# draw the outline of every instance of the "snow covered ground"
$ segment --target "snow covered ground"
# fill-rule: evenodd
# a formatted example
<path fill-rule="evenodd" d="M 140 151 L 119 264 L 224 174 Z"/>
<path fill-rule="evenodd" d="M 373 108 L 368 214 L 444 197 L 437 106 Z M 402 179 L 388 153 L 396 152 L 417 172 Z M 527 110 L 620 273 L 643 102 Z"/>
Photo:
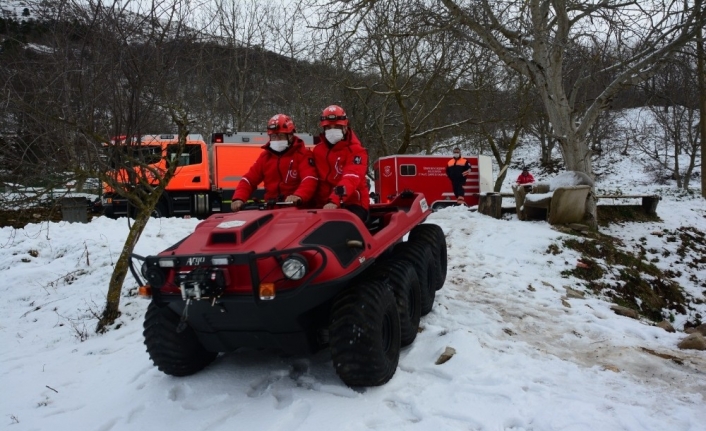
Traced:
<path fill-rule="evenodd" d="M 677 350 L 685 317 L 675 318 L 676 333 L 669 333 L 648 323 L 616 315 L 608 302 L 587 293 L 584 299 L 568 298 L 566 288 L 585 291 L 581 280 L 563 277 L 560 272 L 577 266 L 578 253 L 560 246 L 564 235 L 543 222 L 521 222 L 513 214 L 498 220 L 461 208 L 449 208 L 433 214 L 427 221 L 441 225 L 448 239 L 449 270 L 446 285 L 439 291 L 433 311 L 422 319 L 423 330 L 412 345 L 403 349 L 398 370 L 390 382 L 382 387 L 354 390 L 345 386 L 336 376 L 327 350 L 312 356 L 285 357 L 270 351 L 245 350 L 223 355 L 201 373 L 183 378 L 166 377 L 151 364 L 143 344 L 142 321 L 148 302 L 134 297 L 135 282 L 128 277 L 121 302 L 122 315 L 117 326 L 101 336 L 94 333 L 96 318 L 103 305 L 108 280 L 128 230 L 126 220 L 95 219 L 89 224 L 50 223 L 29 225 L 24 229 L 0 228 L 0 274 L 2 278 L 0 312 L 0 428 L 10 430 L 246 430 L 655 430 L 706 430 L 706 351 Z M 664 194 L 657 211 L 662 223 L 628 223 L 600 229 L 631 244 L 645 236 L 653 246 L 673 251 L 676 245 L 650 233 L 689 225 L 706 232 L 706 200 L 684 197 L 652 184 L 637 166 L 623 166 L 604 176 L 599 187 Z M 159 252 L 190 233 L 197 220 L 151 219 L 135 251 L 142 256 Z M 703 288 L 684 277 L 684 288 L 704 300 Z M 435 365 L 436 359 L 449 346 L 457 352 L 447 363 Z M 706 268 L 690 269 L 701 280 L 706 279 Z M 677 262 L 664 259 L 660 264 L 680 269 Z M 563 251 L 555 255 L 547 251 L 553 243 Z M 705 304 L 694 307 L 705 317 Z"/>
<path fill-rule="evenodd" d="M 578 253 L 562 247 L 559 254 L 548 253 L 548 247 L 560 244 L 564 235 L 542 222 L 520 222 L 515 216 L 498 220 L 456 207 L 433 213 L 428 222 L 440 224 L 448 237 L 449 271 L 445 287 L 438 292 L 434 310 L 422 319 L 422 331 L 412 345 L 403 349 L 397 374 L 383 387 L 355 390 L 345 387 L 335 374 L 327 350 L 311 356 L 287 357 L 269 351 L 245 350 L 223 355 L 201 373 L 183 379 L 165 376 L 152 365 L 143 346 L 142 321 L 148 302 L 134 298 L 135 282 L 128 277 L 121 302 L 122 316 L 115 327 L 102 336 L 94 333 L 96 317 L 102 308 L 111 272 L 128 231 L 126 220 L 95 219 L 89 224 L 48 223 L 28 225 L 25 229 L 0 228 L 0 346 L 0 430 L 107 431 L 136 430 L 338 430 L 555 430 L 706 431 L 706 351 L 677 350 L 686 316 L 675 316 L 676 333 L 669 333 L 646 322 L 616 315 L 605 300 L 588 294 L 583 298 L 568 298 L 566 288 L 585 291 L 581 280 L 561 276 L 562 271 L 576 267 Z M 604 158 L 598 190 L 662 194 L 657 211 L 663 222 L 613 225 L 600 231 L 621 238 L 629 248 L 645 237 L 652 248 L 675 254 L 675 245 L 652 233 L 689 226 L 706 233 L 706 200 L 675 193 L 673 186 L 657 186 L 645 173 L 639 159 Z M 155 254 L 192 232 L 197 220 L 155 219 L 150 221 L 135 251 L 141 255 Z M 680 280 L 685 290 L 704 301 L 705 267 L 687 269 L 676 260 L 661 259 L 657 264 L 695 275 L 696 282 L 686 277 Z M 11 0 L 0 5 L 2 16 L 20 17 L 29 3 Z M 449 346 L 457 352 L 448 362 L 436 366 L 437 357 Z M 706 307 L 703 303 L 693 307 L 705 320 Z M 520 171 L 508 171 L 508 180 L 514 179 Z"/>

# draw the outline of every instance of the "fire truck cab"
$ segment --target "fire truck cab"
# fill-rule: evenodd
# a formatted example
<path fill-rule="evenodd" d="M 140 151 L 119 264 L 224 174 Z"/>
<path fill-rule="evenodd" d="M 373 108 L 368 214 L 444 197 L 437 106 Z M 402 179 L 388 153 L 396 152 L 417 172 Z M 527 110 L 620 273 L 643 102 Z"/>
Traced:
<path fill-rule="evenodd" d="M 240 180 L 263 151 L 262 147 L 270 140 L 265 132 L 239 132 L 237 133 L 213 133 L 209 145 L 205 142 L 201 135 L 188 135 L 185 147 L 179 156 L 178 149 L 178 138 L 177 134 L 146 135 L 137 140 L 126 143 L 125 139 L 117 139 L 106 145 L 109 152 L 131 151 L 131 158 L 136 158 L 161 172 L 165 172 L 168 164 L 178 159 L 178 166 L 174 175 L 166 187 L 153 213 L 156 217 L 179 216 L 206 217 L 214 213 L 229 212 L 232 195 Z M 120 195 L 108 185 L 104 183 L 102 203 L 104 212 L 108 217 L 116 217 L 132 215 L 128 200 Z M 120 168 L 113 173 L 120 181 L 129 184 L 136 175 L 143 177 L 155 185 L 159 181 L 148 174 L 144 175 L 136 169 Z M 310 149 L 313 145 L 313 137 L 308 134 L 297 134 Z M 262 197 L 264 191 L 260 190 L 254 193 L 254 197 Z"/>

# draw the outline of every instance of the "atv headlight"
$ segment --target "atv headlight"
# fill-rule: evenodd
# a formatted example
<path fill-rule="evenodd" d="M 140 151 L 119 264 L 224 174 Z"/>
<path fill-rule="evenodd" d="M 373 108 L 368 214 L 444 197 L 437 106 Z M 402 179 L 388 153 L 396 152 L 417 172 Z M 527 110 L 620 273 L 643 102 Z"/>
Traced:
<path fill-rule="evenodd" d="M 230 264 L 230 260 L 229 256 L 213 256 L 211 260 L 212 265 L 217 266 L 222 266 Z"/>
<path fill-rule="evenodd" d="M 163 268 L 172 268 L 176 266 L 176 259 L 170 258 L 163 258 L 158 260 L 158 265 Z"/>
<path fill-rule="evenodd" d="M 299 280 L 305 276 L 308 270 L 307 265 L 306 259 L 302 256 L 297 254 L 293 254 L 286 258 L 282 264 L 281 268 L 283 272 L 286 277 L 292 280 Z"/>
<path fill-rule="evenodd" d="M 161 288 L 164 284 L 165 280 L 165 276 L 159 269 L 155 268 L 150 268 L 146 270 L 146 274 L 145 276 L 148 284 L 153 287 L 157 289 Z"/>

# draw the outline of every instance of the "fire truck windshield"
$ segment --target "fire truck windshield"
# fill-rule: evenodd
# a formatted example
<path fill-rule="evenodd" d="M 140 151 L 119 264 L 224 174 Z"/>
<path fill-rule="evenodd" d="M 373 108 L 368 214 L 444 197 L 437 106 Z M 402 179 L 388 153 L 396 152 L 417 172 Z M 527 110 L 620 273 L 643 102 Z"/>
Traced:
<path fill-rule="evenodd" d="M 115 169 L 145 165 L 156 164 L 162 159 L 161 146 L 132 146 L 118 145 L 107 147 L 108 156 L 111 168 Z"/>
<path fill-rule="evenodd" d="M 178 152 L 180 145 L 172 144 L 167 146 L 167 158 L 170 163 L 177 159 L 177 155 L 179 155 L 178 162 L 178 166 L 194 165 L 202 163 L 202 155 L 201 146 L 197 144 L 189 144 L 185 145 L 180 155 Z"/>

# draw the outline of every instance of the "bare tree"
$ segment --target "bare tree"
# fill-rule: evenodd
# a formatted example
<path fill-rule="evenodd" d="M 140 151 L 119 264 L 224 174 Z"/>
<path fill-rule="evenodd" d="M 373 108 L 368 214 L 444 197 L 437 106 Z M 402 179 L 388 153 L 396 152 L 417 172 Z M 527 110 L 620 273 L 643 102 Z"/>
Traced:
<path fill-rule="evenodd" d="M 78 85 L 83 78 L 99 73 L 99 67 L 87 67 L 84 62 L 85 46 L 72 41 L 93 26 L 93 22 L 74 19 L 81 14 L 70 4 L 61 4 L 62 8 L 57 11 L 52 9 L 41 9 L 34 12 L 40 18 L 32 23 L 37 33 L 3 53 L 3 65 L 0 69 L 5 108 L 0 115 L 3 139 L 7 142 L 0 149 L 0 157 L 7 168 L 4 173 L 11 181 L 31 186 L 34 191 L 33 198 L 40 201 L 50 197 L 55 197 L 54 192 L 57 188 L 66 190 L 66 182 L 74 181 L 81 185 L 86 179 L 85 167 L 93 164 L 89 158 L 77 159 L 84 154 L 75 130 L 68 126 L 80 116 L 93 123 L 99 122 L 105 111 L 99 103 L 87 103 L 88 94 L 96 100 L 107 100 L 103 85 Z M 54 19 L 57 15 L 71 17 L 67 21 Z"/>
<path fill-rule="evenodd" d="M 476 117 L 482 119 L 467 132 L 482 137 L 485 142 L 472 150 L 473 153 L 482 154 L 488 151 L 492 154 L 499 168 L 499 172 L 494 185 L 494 190 L 499 192 L 506 177 L 508 168 L 517 161 L 513 158 L 527 127 L 533 122 L 533 114 L 534 100 L 529 83 L 526 79 L 511 71 L 504 70 L 496 65 L 494 73 L 488 73 L 494 69 L 484 68 L 477 68 L 473 70 L 473 79 L 475 90 L 467 92 L 470 99 L 465 100 L 464 107 L 470 110 L 478 110 Z"/>
<path fill-rule="evenodd" d="M 323 89 L 317 75 L 318 66 L 311 64 L 311 48 L 313 41 L 304 34 L 306 17 L 296 1 L 284 3 L 251 0 L 231 2 L 219 0 L 214 2 L 209 2 L 199 9 L 199 28 L 204 29 L 203 48 L 198 54 L 194 79 L 202 93 L 193 100 L 195 127 L 205 135 L 215 131 L 236 130 L 264 130 L 267 119 L 277 113 L 285 113 L 293 117 L 300 132 L 311 131 L 318 123 L 319 98 Z"/>
<path fill-rule="evenodd" d="M 699 166 L 696 162 L 696 157 L 699 151 L 700 141 L 698 134 L 698 112 L 692 107 L 677 105 L 665 109 L 660 106 L 654 106 L 641 110 L 629 124 L 627 130 L 622 131 L 630 142 L 628 146 L 631 152 L 638 152 L 644 156 L 644 165 L 646 170 L 651 176 L 654 182 L 663 184 L 672 179 L 676 181 L 679 188 L 688 189 L 693 172 Z M 685 161 L 685 167 L 681 164 Z"/>
<path fill-rule="evenodd" d="M 688 190 L 693 172 L 697 168 L 696 159 L 699 151 L 700 143 L 698 128 L 697 111 L 692 107 L 676 105 L 672 107 L 670 112 L 652 107 L 652 112 L 663 131 L 665 141 L 669 146 L 672 162 L 672 177 L 676 180 L 678 188 Z M 680 161 L 681 155 L 686 155 L 687 164 L 683 168 Z"/>
<path fill-rule="evenodd" d="M 706 53 L 704 45 L 703 32 L 703 28 L 699 28 L 697 36 L 697 70 L 699 94 L 699 110 L 700 114 L 699 129 L 701 144 L 700 151 L 702 163 L 701 164 L 701 196 L 706 199 L 706 162 L 703 161 L 706 156 Z M 702 21 L 706 13 L 701 6 L 703 0 L 696 0 L 696 7 L 700 12 Z"/>
<path fill-rule="evenodd" d="M 189 71 L 196 67 L 186 59 L 192 58 L 194 44 L 198 39 L 198 34 L 189 25 L 189 18 L 193 11 L 189 2 L 175 0 L 171 3 L 154 2 L 149 9 L 133 15 L 122 13 L 116 15 L 111 29 L 123 34 L 125 43 L 118 52 L 125 56 L 123 73 L 118 75 L 116 92 L 127 92 L 129 97 L 116 97 L 116 100 L 127 101 L 127 109 L 119 112 L 127 113 L 124 127 L 116 126 L 116 131 L 126 131 L 124 142 L 129 149 L 140 150 L 142 130 L 138 127 L 140 123 L 139 112 L 156 112 L 165 120 L 164 127 L 178 135 L 178 143 L 173 154 L 155 155 L 160 159 L 165 158 L 166 170 L 155 167 L 154 160 L 137 158 L 127 152 L 127 162 L 117 166 L 120 170 L 107 170 L 105 165 L 99 167 L 97 173 L 101 179 L 129 201 L 135 209 L 134 221 L 113 272 L 108 288 L 106 304 L 97 327 L 97 331 L 104 331 L 119 315 L 120 294 L 128 269 L 130 256 L 162 194 L 177 169 L 179 157 L 186 146 L 186 139 L 191 126 L 188 101 L 192 99 L 193 88 L 189 84 Z M 128 182 L 121 173 L 126 171 Z M 145 32 L 141 33 L 138 28 L 144 28 Z M 106 34 L 105 28 L 101 33 Z"/>
<path fill-rule="evenodd" d="M 449 106 L 454 96 L 468 79 L 470 69 L 477 56 L 472 47 L 459 41 L 449 33 L 430 32 L 423 22 L 411 19 L 406 14 L 407 1 L 402 0 L 377 2 L 354 20 L 343 19 L 337 11 L 323 10 L 320 26 L 328 33 L 328 40 L 321 55 L 349 73 L 342 74 L 339 83 L 356 96 L 357 111 L 363 113 L 369 144 L 374 156 L 412 152 L 433 152 L 437 150 L 435 142 L 426 138 L 453 129 L 458 131 L 461 126 L 477 120 L 468 110 L 450 110 Z"/>
<path fill-rule="evenodd" d="M 193 99 L 187 76 L 192 64 L 184 60 L 193 58 L 193 44 L 199 35 L 186 24 L 192 11 L 186 2 L 175 0 L 168 2 L 154 2 L 145 10 L 142 2 L 122 2 L 106 3 L 63 2 L 58 9 L 48 10 L 44 20 L 48 25 L 43 49 L 36 53 L 20 52 L 7 84 L 19 133 L 12 140 L 13 156 L 24 180 L 55 176 L 63 181 L 96 178 L 105 183 L 129 201 L 134 210 L 134 220 L 109 282 L 106 303 L 97 330 L 103 330 L 119 316 L 119 304 L 122 286 L 128 269 L 128 260 L 163 190 L 177 166 L 170 162 L 164 172 L 153 167 L 154 157 L 144 159 L 139 137 L 145 134 L 171 132 L 180 135 L 181 149 L 190 126 L 188 100 Z M 106 155 L 109 141 L 122 141 L 123 151 Z M 39 185 L 46 190 L 56 185 L 52 182 Z M 121 172 L 125 175 L 115 175 L 110 172 Z"/>
<path fill-rule="evenodd" d="M 552 154 L 557 142 L 550 120 L 544 111 L 541 111 L 537 113 L 535 120 L 531 122 L 527 129 L 529 133 L 537 139 L 540 145 L 540 164 L 545 167 L 549 167 L 552 163 Z"/>
<path fill-rule="evenodd" d="M 507 66 L 528 77 L 537 89 L 561 149 L 567 169 L 580 171 L 592 175 L 591 151 L 586 141 L 587 134 L 601 112 L 609 107 L 615 96 L 623 89 L 649 78 L 675 50 L 694 39 L 697 32 L 704 24 L 704 17 L 693 3 L 673 0 L 665 2 L 656 1 L 614 0 L 593 1 L 521 0 L 502 2 L 487 0 L 460 1 L 448 0 L 421 2 L 410 0 L 406 10 L 435 23 L 440 31 L 448 30 L 472 44 L 477 44 L 495 52 Z M 565 70 L 567 50 L 576 46 L 588 46 L 600 50 L 608 48 L 617 54 L 600 73 L 611 77 L 594 99 L 584 106 L 581 96 L 587 84 L 593 80 L 594 73 L 578 75 L 573 83 L 567 83 Z M 349 10 L 368 11 L 375 2 L 366 1 L 341 1 Z M 587 221 L 595 225 L 596 209 L 594 200 L 590 199 L 587 208 Z"/>
<path fill-rule="evenodd" d="M 662 155 L 668 155 L 669 160 L 665 160 L 650 147 L 637 142 L 637 148 L 643 149 L 657 167 L 655 171 L 675 180 L 679 188 L 688 189 L 694 169 L 698 167 L 696 160 L 700 147 L 699 123 L 698 118 L 699 94 L 692 89 L 698 88 L 697 44 L 691 43 L 672 56 L 664 67 L 647 82 L 651 92 L 651 109 L 652 117 L 660 130 L 656 131 L 663 141 L 665 149 Z"/>
<path fill-rule="evenodd" d="M 200 120 L 214 128 L 230 128 L 234 130 L 253 130 L 264 129 L 264 125 L 274 109 L 272 101 L 267 99 L 273 86 L 277 86 L 278 72 L 277 55 L 267 49 L 272 47 L 276 36 L 272 30 L 282 18 L 276 4 L 259 2 L 257 0 L 233 1 L 217 0 L 205 6 L 205 20 L 204 27 L 213 42 L 202 65 L 210 72 L 204 75 L 209 79 L 207 85 L 214 86 L 209 91 L 210 99 L 203 101 L 212 108 L 204 110 L 205 117 Z"/>
<path fill-rule="evenodd" d="M 613 111 L 603 111 L 598 117 L 588 132 L 586 139 L 589 147 L 593 155 L 600 156 L 606 149 L 606 147 L 611 146 L 611 142 L 617 131 L 618 126 L 617 121 L 617 114 Z"/>

